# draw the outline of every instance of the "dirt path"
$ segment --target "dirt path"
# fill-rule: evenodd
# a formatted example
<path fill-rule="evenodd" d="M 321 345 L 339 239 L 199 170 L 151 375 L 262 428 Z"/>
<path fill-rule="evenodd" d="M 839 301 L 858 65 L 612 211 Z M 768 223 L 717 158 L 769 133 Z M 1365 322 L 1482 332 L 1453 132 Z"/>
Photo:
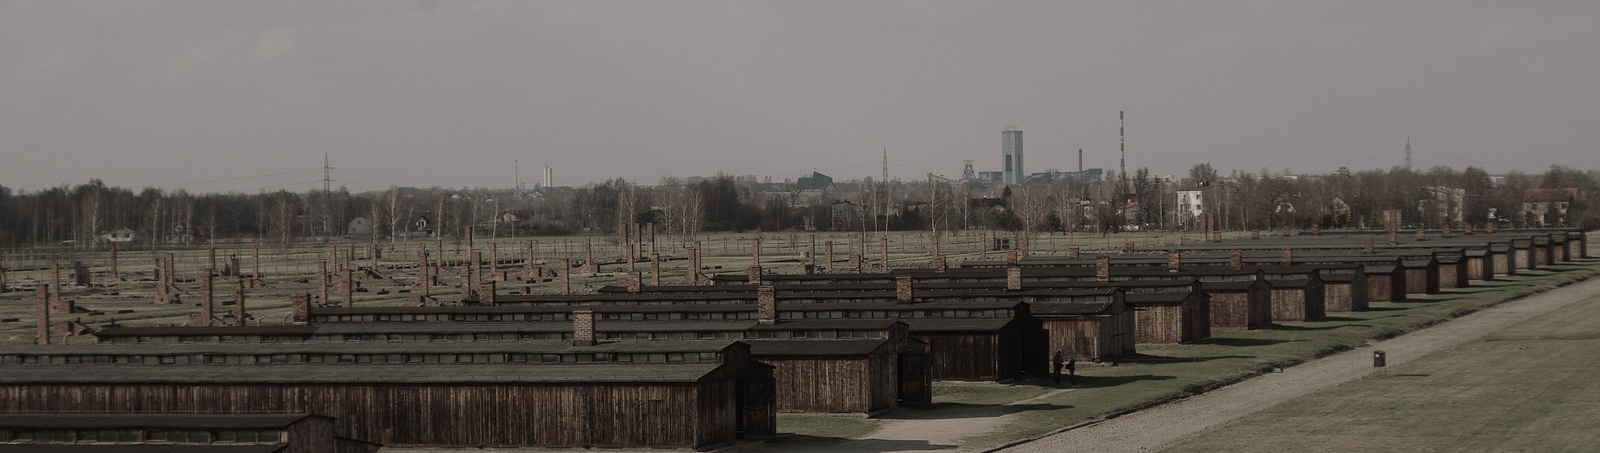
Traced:
<path fill-rule="evenodd" d="M 1430 353 L 1460 344 L 1600 293 L 1600 279 L 1592 279 L 1481 311 L 1435 326 L 1392 339 L 1284 369 L 1282 373 L 1267 374 L 1200 395 L 1112 419 L 1091 423 L 1002 450 L 1006 452 L 1102 452 L 1155 451 L 1271 407 L 1375 372 L 1372 356 L 1375 350 L 1386 351 L 1388 365 L 1402 364 Z"/>

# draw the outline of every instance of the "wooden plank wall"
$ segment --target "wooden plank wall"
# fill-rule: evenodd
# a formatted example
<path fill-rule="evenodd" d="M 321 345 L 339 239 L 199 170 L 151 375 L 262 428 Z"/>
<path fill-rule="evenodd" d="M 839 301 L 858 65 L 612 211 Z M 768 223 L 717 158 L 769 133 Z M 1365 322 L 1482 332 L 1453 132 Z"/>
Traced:
<path fill-rule="evenodd" d="M 1250 295 L 1245 292 L 1211 292 L 1210 297 L 1210 320 L 1212 328 L 1226 330 L 1245 330 L 1258 328 L 1259 324 L 1251 322 L 1251 312 Z"/>
<path fill-rule="evenodd" d="M 574 385 L 552 386 L 514 385 L 236 385 L 12 385 L 0 386 L 0 411 L 213 412 L 280 411 L 313 413 L 335 418 L 335 431 L 341 436 L 395 446 L 647 446 L 691 448 L 734 440 L 730 429 L 713 432 L 683 427 L 701 426 L 696 385 Z M 732 389 L 718 384 L 705 389 L 720 393 L 707 398 L 730 401 L 716 404 L 719 417 L 732 417 Z"/>
<path fill-rule="evenodd" d="M 947 333 L 936 334 L 921 333 L 912 336 L 929 344 L 932 357 L 932 372 L 934 380 L 1001 380 L 1000 357 L 999 350 L 1000 336 L 995 334 L 967 333 Z"/>
<path fill-rule="evenodd" d="M 1142 344 L 1171 344 L 1185 341 L 1185 328 L 1184 307 L 1180 305 L 1165 304 L 1161 305 L 1147 304 L 1138 307 L 1135 311 L 1135 342 Z"/>
<path fill-rule="evenodd" d="M 774 366 L 774 374 L 777 384 L 777 412 L 858 413 L 872 412 L 873 398 L 873 377 L 868 360 L 861 358 L 765 358 L 764 362 Z"/>

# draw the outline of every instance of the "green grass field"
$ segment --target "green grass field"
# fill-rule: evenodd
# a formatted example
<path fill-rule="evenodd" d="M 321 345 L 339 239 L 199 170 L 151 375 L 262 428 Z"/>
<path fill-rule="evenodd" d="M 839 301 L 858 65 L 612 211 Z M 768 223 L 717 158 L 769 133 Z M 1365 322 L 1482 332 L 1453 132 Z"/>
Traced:
<path fill-rule="evenodd" d="M 1470 342 L 1298 400 L 1258 413 L 1220 430 L 1209 432 L 1169 450 L 1178 452 L 1383 451 L 1525 451 L 1530 452 L 1593 451 L 1600 447 L 1600 353 L 1600 295 Z"/>

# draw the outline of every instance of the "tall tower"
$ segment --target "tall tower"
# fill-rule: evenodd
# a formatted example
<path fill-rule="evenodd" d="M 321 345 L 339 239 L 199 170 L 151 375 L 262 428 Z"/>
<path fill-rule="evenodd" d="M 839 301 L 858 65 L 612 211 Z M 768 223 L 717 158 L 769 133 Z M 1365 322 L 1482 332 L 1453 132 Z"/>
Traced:
<path fill-rule="evenodd" d="M 1120 150 L 1119 171 L 1119 176 L 1122 182 L 1119 189 L 1125 192 L 1131 192 L 1127 186 L 1127 181 L 1125 143 L 1125 112 L 1119 110 L 1119 146 Z"/>
<path fill-rule="evenodd" d="M 1406 141 L 1404 161 L 1405 166 L 1408 171 L 1412 168 L 1412 153 L 1411 146 L 1409 141 L 1409 137 L 1407 137 Z"/>
<path fill-rule="evenodd" d="M 1022 183 L 1026 176 L 1023 164 L 1023 135 L 1016 125 L 1008 125 L 1002 133 L 1003 183 L 1007 185 L 1017 185 Z"/>

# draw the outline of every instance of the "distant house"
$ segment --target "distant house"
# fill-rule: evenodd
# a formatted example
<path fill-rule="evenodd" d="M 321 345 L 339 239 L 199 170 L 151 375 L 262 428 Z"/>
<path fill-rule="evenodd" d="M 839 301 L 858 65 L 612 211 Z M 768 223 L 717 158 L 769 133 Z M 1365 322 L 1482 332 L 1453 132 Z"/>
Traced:
<path fill-rule="evenodd" d="M 355 216 L 347 225 L 345 235 L 355 237 L 366 236 L 371 234 L 372 230 L 371 222 L 364 216 Z"/>
<path fill-rule="evenodd" d="M 1566 224 L 1568 211 L 1572 203 L 1581 201 L 1579 188 L 1560 188 L 1558 189 L 1529 189 L 1525 191 L 1522 204 L 1523 218 L 1529 227 L 1542 227 Z"/>
<path fill-rule="evenodd" d="M 1176 214 L 1180 223 L 1188 223 L 1197 221 L 1205 211 L 1203 197 L 1205 192 L 1215 187 L 1208 184 L 1202 183 L 1188 186 L 1175 191 L 1176 197 Z"/>
<path fill-rule="evenodd" d="M 105 234 L 105 240 L 115 245 L 118 244 L 123 244 L 132 243 L 138 240 L 138 233 L 133 230 L 125 228 L 121 228 L 112 231 Z"/>
<path fill-rule="evenodd" d="M 797 187 L 803 191 L 821 191 L 831 188 L 833 181 L 831 177 L 821 174 L 817 172 L 813 172 L 810 176 L 798 178 Z"/>
<path fill-rule="evenodd" d="M 163 242 L 169 244 L 192 244 L 198 241 L 204 241 L 210 237 L 210 229 L 202 225 L 195 225 L 190 219 L 184 219 L 175 222 L 168 227 L 163 236 Z"/>
<path fill-rule="evenodd" d="M 864 210 L 862 206 L 848 201 L 836 201 L 830 205 L 831 229 L 836 231 L 851 230 L 864 215 Z"/>

